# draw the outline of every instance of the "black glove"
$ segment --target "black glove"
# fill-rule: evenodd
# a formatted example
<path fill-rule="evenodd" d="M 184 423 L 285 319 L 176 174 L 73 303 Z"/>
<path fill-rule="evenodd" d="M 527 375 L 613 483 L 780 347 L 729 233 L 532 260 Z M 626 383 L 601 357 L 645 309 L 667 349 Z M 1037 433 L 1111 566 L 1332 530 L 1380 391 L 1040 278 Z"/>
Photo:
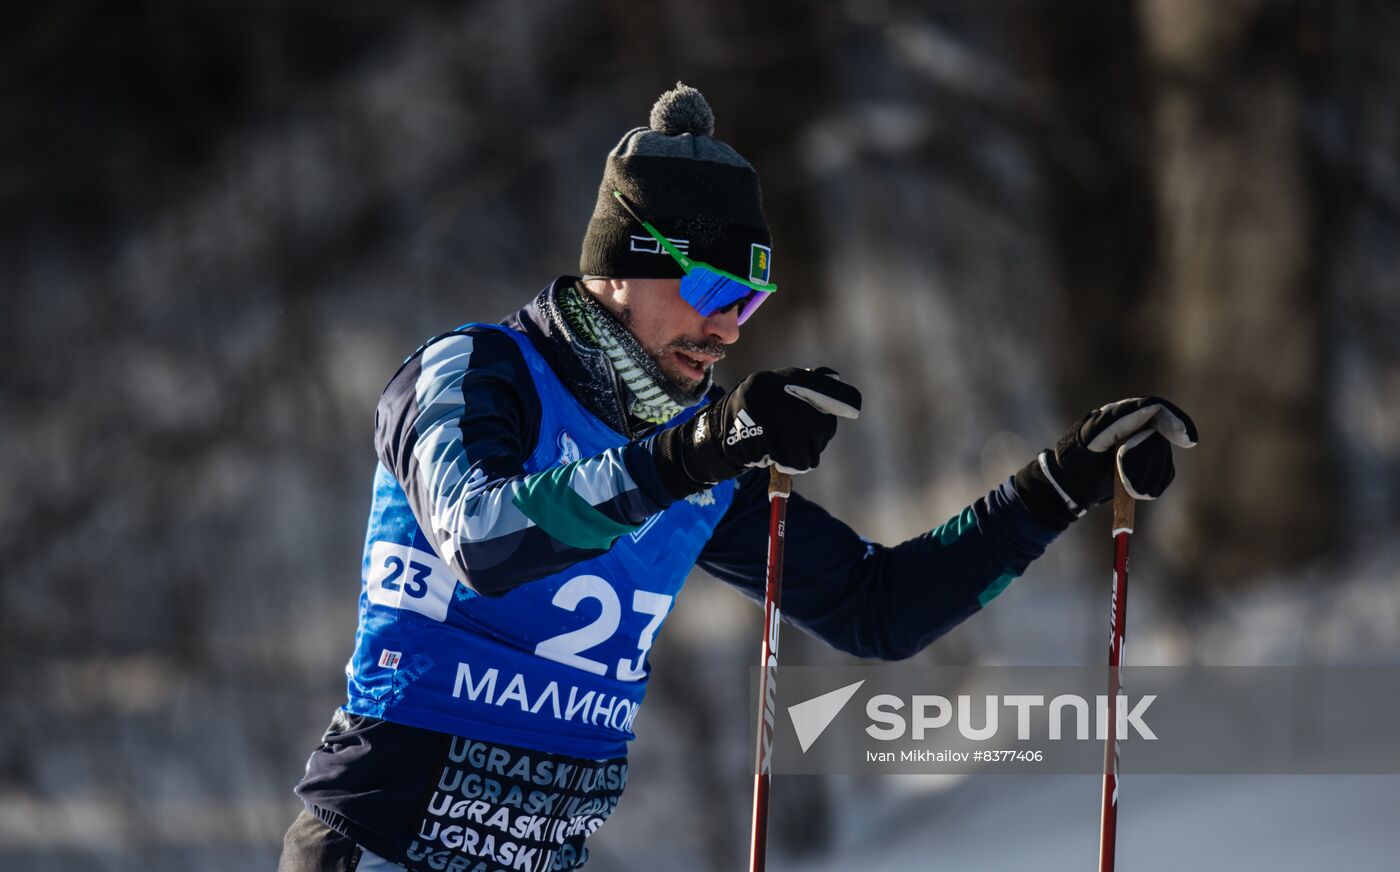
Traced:
<path fill-rule="evenodd" d="M 754 373 L 723 397 L 683 424 L 656 435 L 653 452 L 663 484 L 676 500 L 708 488 L 718 482 L 736 477 L 748 467 L 772 465 L 789 474 L 803 473 L 818 466 L 819 456 L 836 431 L 838 417 L 857 418 L 862 398 L 858 390 L 840 381 L 833 369 L 821 368 L 814 370 L 788 368 Z"/>
<path fill-rule="evenodd" d="M 1014 487 L 1032 514 L 1044 523 L 1062 530 L 1091 507 L 1111 500 L 1115 461 L 1130 497 L 1147 500 L 1160 496 L 1175 477 L 1171 444 L 1190 449 L 1197 441 L 1197 430 L 1189 415 L 1159 396 L 1121 400 L 1086 414 L 1054 446 L 1014 475 Z"/>

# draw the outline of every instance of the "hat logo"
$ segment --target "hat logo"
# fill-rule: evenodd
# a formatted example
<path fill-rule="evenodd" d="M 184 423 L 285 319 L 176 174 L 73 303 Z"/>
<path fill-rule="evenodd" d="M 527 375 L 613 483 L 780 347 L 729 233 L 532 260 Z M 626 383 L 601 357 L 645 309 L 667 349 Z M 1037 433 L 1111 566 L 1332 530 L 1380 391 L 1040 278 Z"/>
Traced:
<path fill-rule="evenodd" d="M 630 250 L 635 252 L 668 255 L 657 239 L 650 236 L 644 236 L 630 235 Z M 668 241 L 681 253 L 688 253 L 689 239 L 677 239 L 668 237 Z"/>
<path fill-rule="evenodd" d="M 757 243 L 752 243 L 751 250 L 749 280 L 755 282 L 767 284 L 769 280 L 771 263 L 771 247 Z"/>

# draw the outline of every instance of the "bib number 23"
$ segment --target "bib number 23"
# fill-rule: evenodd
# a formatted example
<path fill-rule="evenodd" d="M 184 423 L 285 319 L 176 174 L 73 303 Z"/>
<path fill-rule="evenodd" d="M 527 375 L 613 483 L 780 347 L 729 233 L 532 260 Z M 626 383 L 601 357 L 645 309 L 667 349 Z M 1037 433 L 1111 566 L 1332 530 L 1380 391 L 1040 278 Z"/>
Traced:
<path fill-rule="evenodd" d="M 439 622 L 444 621 L 456 586 L 455 578 L 445 564 L 435 555 L 404 545 L 380 541 L 372 545 L 366 579 L 366 592 L 371 602 L 393 608 L 414 611 Z"/>
<path fill-rule="evenodd" d="M 552 599 L 553 605 L 569 611 L 576 611 L 582 602 L 589 599 L 598 601 L 601 607 L 599 615 L 590 623 L 578 629 L 554 636 L 538 643 L 534 652 L 539 656 L 601 676 L 606 676 L 613 665 L 617 679 L 631 681 L 641 680 L 645 675 L 645 658 L 655 639 L 655 635 L 671 606 L 673 596 L 638 590 L 633 591 L 631 606 L 633 612 L 649 615 L 650 619 L 638 634 L 636 658 L 622 657 L 614 665 L 586 657 L 581 653 L 607 642 L 617 632 L 622 616 L 622 604 L 616 591 L 610 583 L 597 575 L 583 575 L 571 579 L 561 586 Z"/>

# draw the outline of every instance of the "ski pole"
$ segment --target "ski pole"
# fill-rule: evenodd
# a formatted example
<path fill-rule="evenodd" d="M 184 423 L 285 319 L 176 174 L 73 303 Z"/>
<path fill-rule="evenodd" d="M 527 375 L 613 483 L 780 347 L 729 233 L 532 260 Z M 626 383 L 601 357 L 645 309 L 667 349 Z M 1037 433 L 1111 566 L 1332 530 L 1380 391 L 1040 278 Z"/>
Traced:
<path fill-rule="evenodd" d="M 770 525 L 765 594 L 764 625 L 760 665 L 759 698 L 750 863 L 750 872 L 764 872 L 766 861 L 766 844 L 771 764 L 776 720 L 776 672 L 779 647 L 780 605 L 787 500 L 791 490 L 791 476 L 772 467 L 768 491 L 770 502 Z"/>
<path fill-rule="evenodd" d="M 1111 607 L 1111 630 L 1109 652 L 1109 686 L 1101 819 L 1099 872 L 1113 872 L 1115 864 L 1118 788 L 1119 740 L 1118 731 L 1118 699 L 1121 689 L 1126 610 L 1129 539 L 1133 531 L 1135 504 L 1123 485 L 1120 472 L 1115 468 L 1114 479 L 1112 536 L 1114 544 L 1113 584 Z"/>

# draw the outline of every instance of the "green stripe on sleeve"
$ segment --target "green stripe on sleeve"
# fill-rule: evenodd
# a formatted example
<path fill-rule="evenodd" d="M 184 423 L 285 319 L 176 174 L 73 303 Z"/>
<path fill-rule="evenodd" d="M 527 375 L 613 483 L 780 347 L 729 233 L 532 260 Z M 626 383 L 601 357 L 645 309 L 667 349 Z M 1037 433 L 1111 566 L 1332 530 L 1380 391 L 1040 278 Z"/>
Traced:
<path fill-rule="evenodd" d="M 948 546 L 956 542 L 966 533 L 976 527 L 976 517 L 971 505 L 931 532 L 941 545 Z M 1007 571 L 991 581 L 978 596 L 979 604 L 984 607 L 998 596 L 1018 577 L 1018 573 Z"/>
<path fill-rule="evenodd" d="M 619 523 L 598 511 L 570 487 L 572 471 L 580 461 L 528 476 L 511 502 L 542 530 L 558 541 L 575 548 L 594 550 L 608 550 L 619 536 L 634 531 L 638 527 Z"/>
<path fill-rule="evenodd" d="M 950 545 L 957 541 L 962 535 L 976 526 L 975 513 L 970 505 L 960 513 L 933 530 L 932 533 L 942 545 Z"/>
<path fill-rule="evenodd" d="M 978 596 L 978 601 L 981 606 L 985 607 L 1005 590 L 1017 576 L 1015 573 L 1007 572 L 994 579 Z"/>

